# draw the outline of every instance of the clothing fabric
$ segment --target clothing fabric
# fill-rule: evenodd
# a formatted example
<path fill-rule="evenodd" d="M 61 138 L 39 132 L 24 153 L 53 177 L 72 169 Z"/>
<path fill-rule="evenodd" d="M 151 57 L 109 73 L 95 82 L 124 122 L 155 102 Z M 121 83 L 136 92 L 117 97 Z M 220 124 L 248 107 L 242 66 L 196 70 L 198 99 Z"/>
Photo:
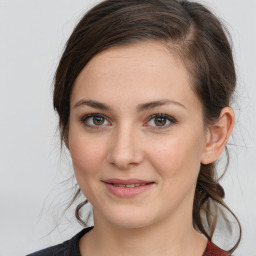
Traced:
<path fill-rule="evenodd" d="M 61 244 L 57 245 L 38 251 L 28 255 L 26 256 L 81 256 L 79 249 L 79 242 L 80 238 L 92 229 L 93 229 L 93 226 L 84 229 L 77 234 L 72 238 L 68 240 Z M 214 244 L 212 242 L 208 241 L 207 246 L 203 255 L 201 256 L 230 256 L 230 254 L 229 254 Z"/>

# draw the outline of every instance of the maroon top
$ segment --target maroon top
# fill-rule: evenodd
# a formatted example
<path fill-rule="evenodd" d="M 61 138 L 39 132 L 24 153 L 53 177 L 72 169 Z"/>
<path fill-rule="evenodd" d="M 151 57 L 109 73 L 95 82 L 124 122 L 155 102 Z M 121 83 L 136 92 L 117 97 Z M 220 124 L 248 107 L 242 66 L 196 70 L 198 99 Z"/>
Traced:
<path fill-rule="evenodd" d="M 94 227 L 89 227 L 84 229 L 77 234 L 72 238 L 71 239 L 66 241 L 61 244 L 50 247 L 33 253 L 26 256 L 81 256 L 79 249 L 79 242 L 80 238 L 92 229 Z M 203 255 L 201 256 L 230 256 L 230 254 L 229 254 L 218 247 L 214 244 L 209 241 L 208 240 L 207 246 Z"/>
<path fill-rule="evenodd" d="M 207 246 L 203 255 L 204 256 L 230 256 L 230 254 L 229 254 L 225 251 L 221 249 L 216 245 L 208 240 Z"/>

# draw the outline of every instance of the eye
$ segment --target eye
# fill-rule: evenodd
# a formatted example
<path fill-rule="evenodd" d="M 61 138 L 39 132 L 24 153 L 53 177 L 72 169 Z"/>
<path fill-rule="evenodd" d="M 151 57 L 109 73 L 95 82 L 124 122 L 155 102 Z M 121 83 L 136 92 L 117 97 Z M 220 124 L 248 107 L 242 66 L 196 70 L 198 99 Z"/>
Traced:
<path fill-rule="evenodd" d="M 152 114 L 149 118 L 149 122 L 147 123 L 151 126 L 153 126 L 153 129 L 162 129 L 167 128 L 172 125 L 176 123 L 177 123 L 176 119 L 166 114 L 158 113 L 153 115 Z"/>
<path fill-rule="evenodd" d="M 104 126 L 109 123 L 106 118 L 106 117 L 100 114 L 96 113 L 97 114 L 90 114 L 83 117 L 81 119 L 82 124 L 86 126 L 87 127 L 91 128 L 98 129 Z"/>
<path fill-rule="evenodd" d="M 167 128 L 172 125 L 176 123 L 177 123 L 176 119 L 166 114 L 158 113 L 150 116 L 147 123 L 154 128 L 151 129 L 162 129 Z M 85 126 L 89 128 L 95 129 L 99 129 L 105 126 L 109 126 L 109 123 L 104 115 L 97 113 L 93 114 L 90 114 L 86 115 L 81 118 L 81 123 Z"/>

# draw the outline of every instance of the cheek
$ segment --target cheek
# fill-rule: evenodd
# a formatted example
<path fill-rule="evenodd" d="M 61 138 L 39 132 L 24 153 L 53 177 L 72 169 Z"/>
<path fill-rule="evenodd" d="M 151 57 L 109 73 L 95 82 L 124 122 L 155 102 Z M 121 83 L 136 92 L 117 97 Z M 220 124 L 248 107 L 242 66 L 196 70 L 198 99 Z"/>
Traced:
<path fill-rule="evenodd" d="M 82 133 L 72 133 L 69 139 L 69 144 L 70 152 L 73 164 L 74 173 L 79 186 L 83 193 L 90 202 L 94 202 L 98 200 L 95 197 L 95 195 L 101 194 L 97 185 L 95 181 L 99 181 L 101 177 L 100 176 L 102 168 L 102 162 L 104 158 L 104 149 L 102 140 L 89 137 Z"/>
<path fill-rule="evenodd" d="M 196 136 L 192 136 L 188 134 L 184 135 L 184 133 L 180 135 L 173 136 L 173 138 L 157 145 L 155 145 L 154 149 L 151 153 L 152 156 L 154 156 L 154 162 L 155 168 L 161 172 L 161 175 L 170 177 L 170 176 L 179 178 L 180 176 L 181 181 L 185 179 L 190 179 L 193 177 L 197 177 L 199 171 L 200 165 L 200 155 L 201 149 Z"/>
<path fill-rule="evenodd" d="M 102 141 L 98 142 L 95 138 L 91 138 L 88 136 L 84 135 L 80 133 L 73 133 L 71 137 L 70 135 L 69 142 L 70 152 L 72 159 L 75 173 L 77 177 L 78 180 L 80 176 L 89 176 L 95 174 L 95 170 L 97 170 L 99 165 L 102 161 L 103 157 L 104 159 L 103 145 Z"/>

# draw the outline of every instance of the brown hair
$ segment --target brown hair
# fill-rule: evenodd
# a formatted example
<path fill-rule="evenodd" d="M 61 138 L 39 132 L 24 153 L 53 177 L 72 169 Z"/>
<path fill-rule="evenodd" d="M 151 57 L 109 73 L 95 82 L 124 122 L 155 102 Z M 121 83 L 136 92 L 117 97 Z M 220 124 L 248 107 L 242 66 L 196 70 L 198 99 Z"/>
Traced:
<path fill-rule="evenodd" d="M 190 73 L 192 88 L 203 104 L 205 124 L 214 123 L 218 118 L 222 109 L 230 104 L 230 100 L 236 84 L 236 76 L 231 47 L 227 37 L 227 31 L 216 16 L 201 4 L 189 1 L 167 0 L 105 0 L 94 7 L 84 15 L 69 38 L 55 74 L 54 93 L 54 107 L 59 115 L 59 123 L 62 141 L 67 136 L 70 110 L 70 98 L 74 82 L 78 75 L 87 63 L 98 53 L 110 47 L 131 44 L 148 40 L 155 40 L 161 42 L 180 57 Z M 220 186 L 215 167 L 216 163 L 201 165 L 196 188 L 193 207 L 193 226 L 200 231 L 211 241 L 219 217 L 223 207 L 233 215 L 239 225 L 239 239 L 229 252 L 232 253 L 237 247 L 241 239 L 241 227 L 239 221 L 223 200 L 225 190 Z M 76 207 L 76 216 L 79 222 L 86 226 L 86 222 L 82 220 L 79 211 L 88 201 L 84 201 Z M 76 200 L 80 193 L 79 187 L 70 205 Z M 223 214 L 225 222 L 229 225 L 229 221 Z"/>

